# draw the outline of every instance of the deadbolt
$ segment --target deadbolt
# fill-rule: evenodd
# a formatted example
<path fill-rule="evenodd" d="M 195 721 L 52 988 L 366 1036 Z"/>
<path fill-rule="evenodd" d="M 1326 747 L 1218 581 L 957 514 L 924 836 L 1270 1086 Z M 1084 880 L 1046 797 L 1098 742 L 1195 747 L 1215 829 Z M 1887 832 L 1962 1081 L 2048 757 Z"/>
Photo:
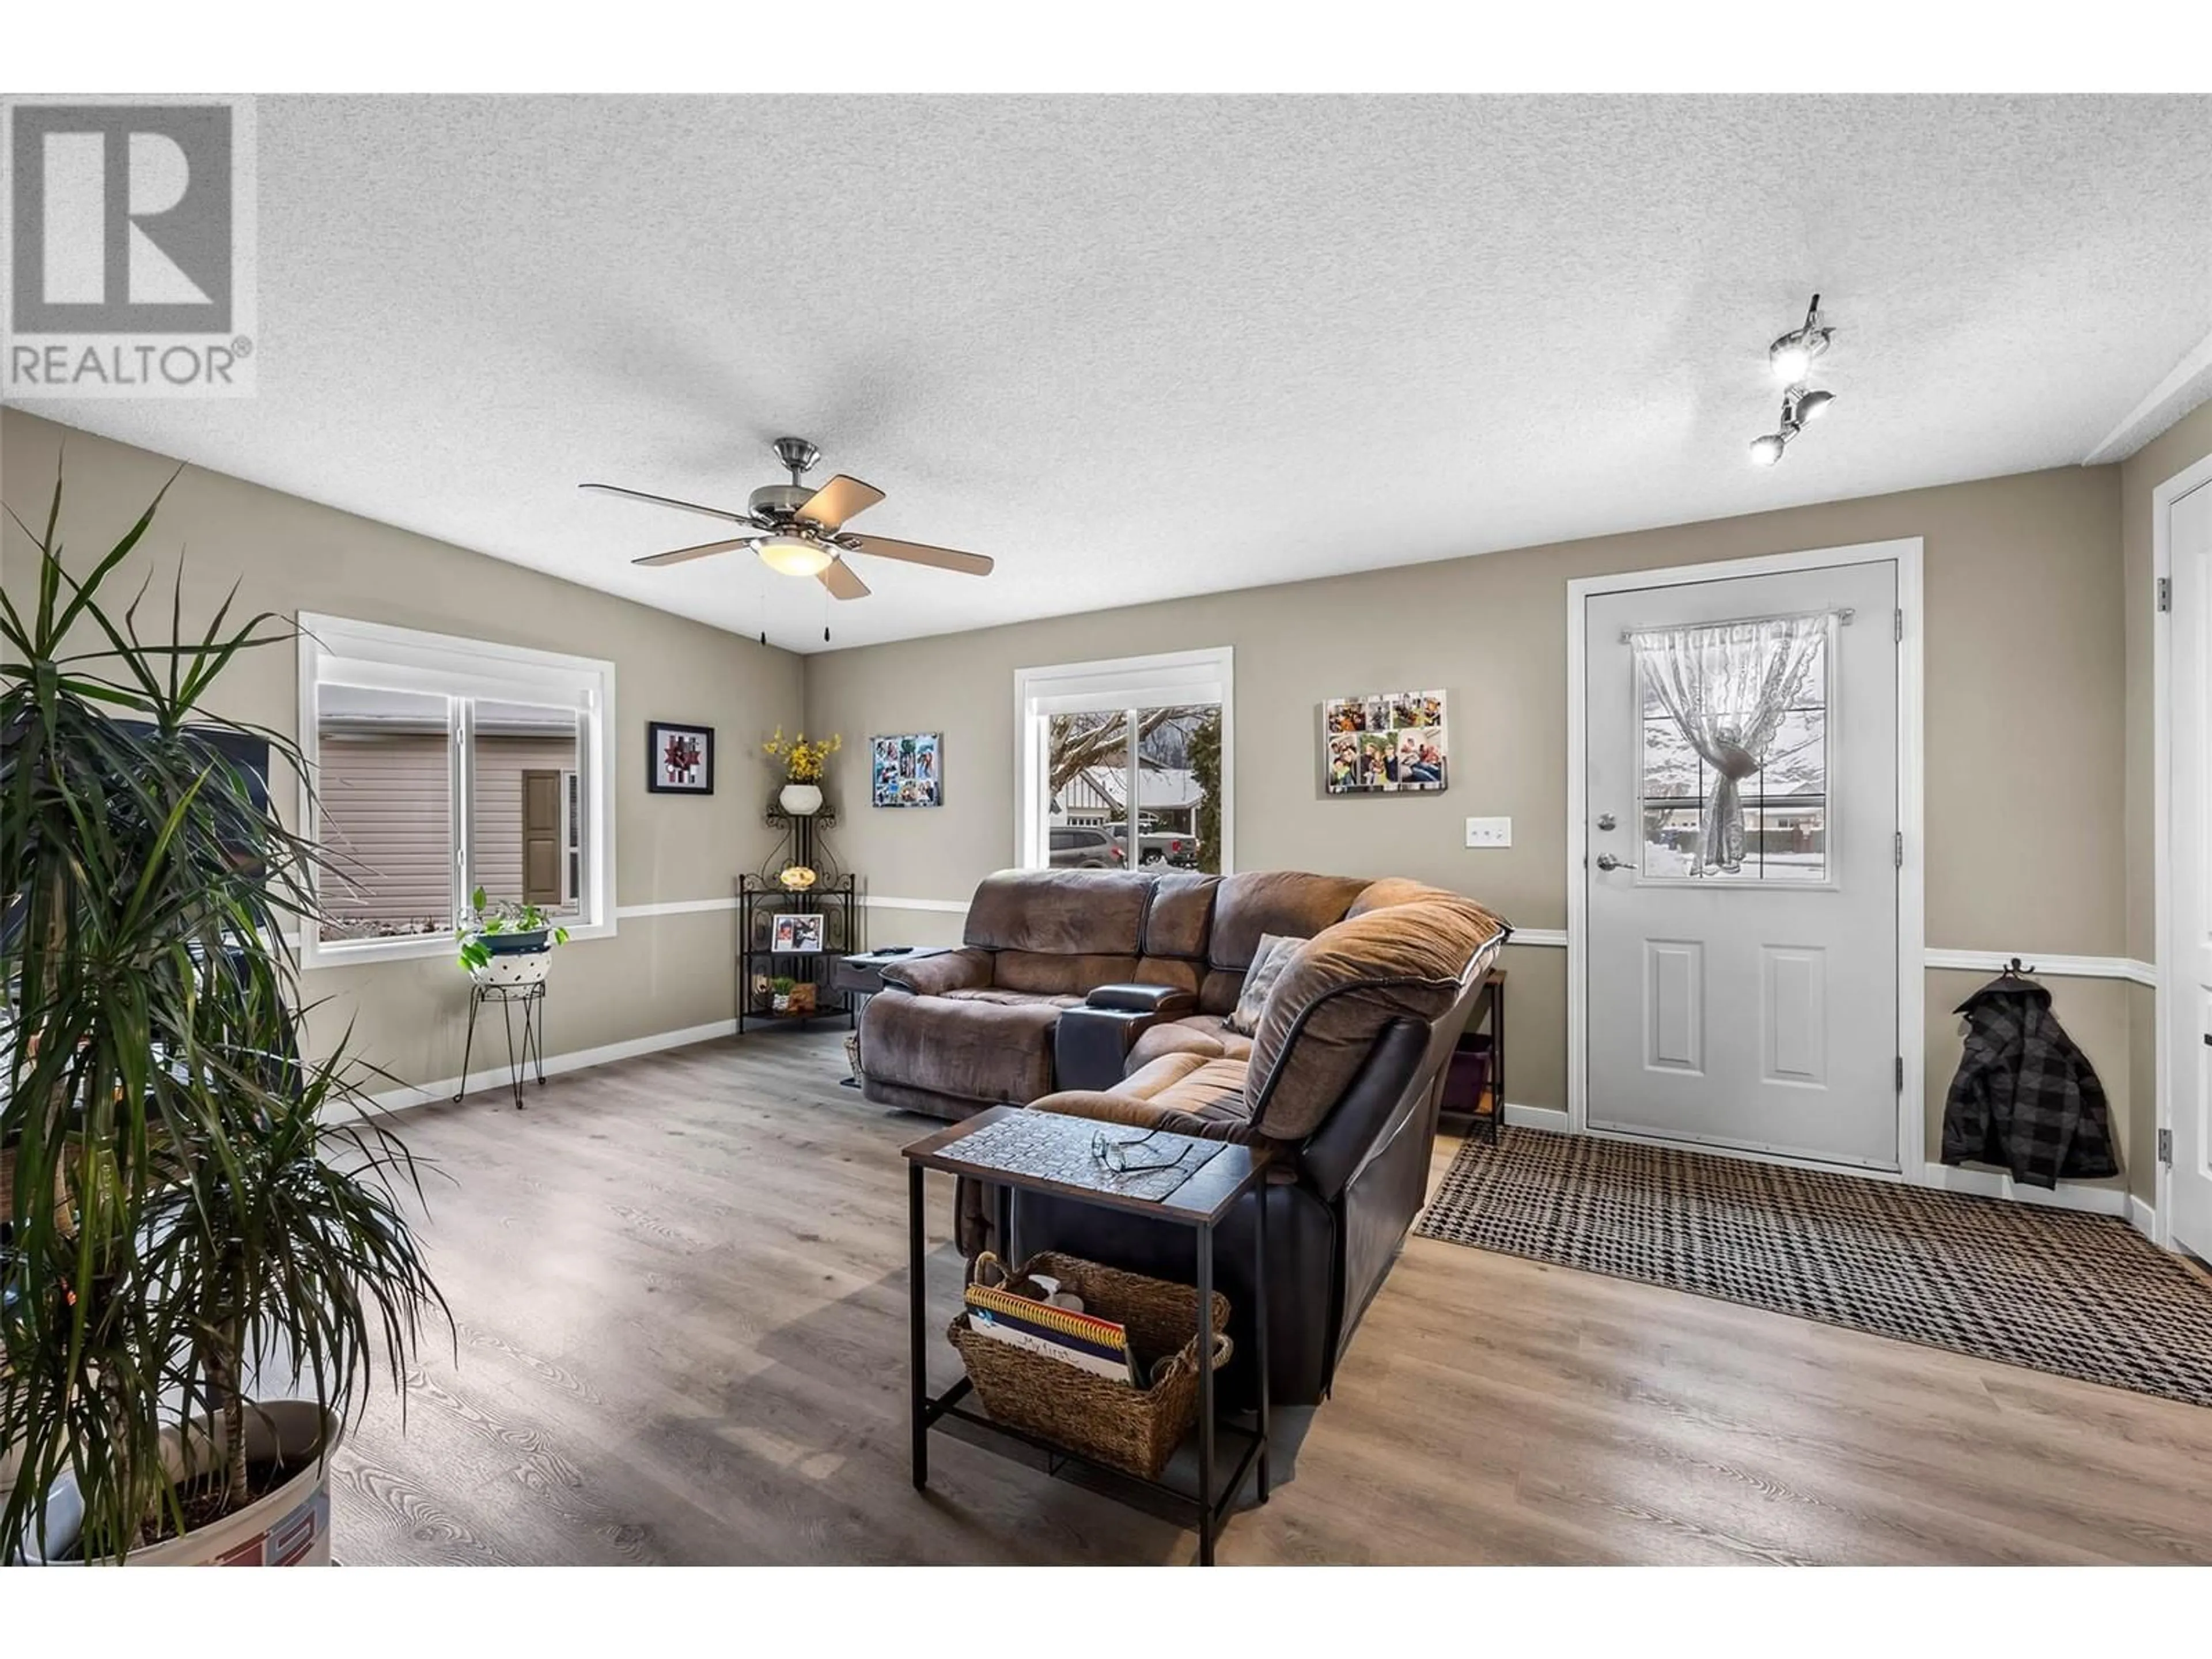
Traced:
<path fill-rule="evenodd" d="M 1608 813 L 1601 813 L 1596 821 L 1596 827 L 1601 831 L 1612 831 L 1617 827 L 1617 820 L 1613 814 Z"/>

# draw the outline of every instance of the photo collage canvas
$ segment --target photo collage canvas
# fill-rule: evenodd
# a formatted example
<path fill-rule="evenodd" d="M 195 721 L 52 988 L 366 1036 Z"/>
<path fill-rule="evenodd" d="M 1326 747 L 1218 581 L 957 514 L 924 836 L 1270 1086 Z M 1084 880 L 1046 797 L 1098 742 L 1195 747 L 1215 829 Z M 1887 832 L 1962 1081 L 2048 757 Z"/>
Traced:
<path fill-rule="evenodd" d="M 933 807 L 943 805 L 942 733 L 929 732 L 875 737 L 872 741 L 872 803 L 877 807 Z"/>
<path fill-rule="evenodd" d="M 1444 691 L 1408 690 L 1328 700 L 1322 704 L 1322 716 L 1326 792 L 1331 795 L 1440 792 L 1448 786 L 1448 759 Z"/>

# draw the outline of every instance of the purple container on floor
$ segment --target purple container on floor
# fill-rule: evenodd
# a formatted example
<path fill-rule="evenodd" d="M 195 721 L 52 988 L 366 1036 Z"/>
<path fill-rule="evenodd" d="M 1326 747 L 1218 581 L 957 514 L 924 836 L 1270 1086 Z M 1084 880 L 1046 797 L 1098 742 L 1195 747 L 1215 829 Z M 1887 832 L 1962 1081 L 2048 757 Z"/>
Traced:
<path fill-rule="evenodd" d="M 1450 1058 L 1440 1107 L 1441 1113 L 1473 1116 L 1484 1114 L 1483 1101 L 1488 1088 L 1491 1067 L 1490 1038 L 1486 1035 L 1474 1034 L 1464 1036 Z"/>

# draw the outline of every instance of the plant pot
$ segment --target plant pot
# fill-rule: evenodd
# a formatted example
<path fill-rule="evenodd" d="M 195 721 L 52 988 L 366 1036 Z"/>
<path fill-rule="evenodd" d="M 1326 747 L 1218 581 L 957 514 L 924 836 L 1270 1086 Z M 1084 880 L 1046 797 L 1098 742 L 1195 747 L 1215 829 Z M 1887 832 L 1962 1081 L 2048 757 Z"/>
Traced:
<path fill-rule="evenodd" d="M 338 1419 L 307 1401 L 277 1401 L 249 1407 L 244 1421 L 248 1457 L 253 1461 L 313 1459 L 278 1487 L 234 1513 L 188 1533 L 128 1553 L 127 1564 L 149 1565 L 330 1565 L 331 1558 L 329 1490 L 330 1455 L 339 1442 Z M 49 1564 L 76 1547 L 82 1513 L 74 1478 L 65 1476 L 49 1498 L 43 1558 Z M 177 1474 L 221 1465 L 224 1443 L 222 1425 L 204 1419 L 187 1443 L 173 1438 L 166 1455 Z"/>
<path fill-rule="evenodd" d="M 779 795 L 779 802 L 786 812 L 793 816 L 811 816 L 819 811 L 823 805 L 823 793 L 817 784 L 792 782 L 782 787 Z"/>
<path fill-rule="evenodd" d="M 542 982 L 548 977 L 552 954 L 544 931 L 525 934 L 489 936 L 483 941 L 492 954 L 490 962 L 470 971 L 479 985 L 523 987 Z"/>

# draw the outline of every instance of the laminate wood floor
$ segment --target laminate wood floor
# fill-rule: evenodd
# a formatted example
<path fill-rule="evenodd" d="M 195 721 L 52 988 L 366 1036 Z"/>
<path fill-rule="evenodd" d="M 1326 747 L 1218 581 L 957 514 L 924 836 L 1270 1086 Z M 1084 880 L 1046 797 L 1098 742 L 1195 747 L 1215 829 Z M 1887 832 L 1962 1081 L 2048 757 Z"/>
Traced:
<path fill-rule="evenodd" d="M 407 1139 L 430 1165 L 428 1239 L 458 1330 L 429 1344 L 402 1401 L 386 1378 L 334 1466 L 336 1555 L 344 1563 L 1184 1563 L 1194 1555 L 1194 1534 L 979 1448 L 933 1437 L 932 1489 L 917 1494 L 908 1481 L 903 1145 L 932 1127 L 843 1090 L 839 1036 L 770 1031 L 555 1078 L 516 1113 L 501 1090 L 404 1115 Z M 2212 1411 L 2006 1367 L 1679 1293 L 1416 1238 L 1369 1313 L 1327 1406 L 1294 1417 L 1273 1502 L 1234 1517 L 1219 1549 L 1224 1563 L 2212 1563 Z M 949 1318 L 960 1274 L 947 1235 L 951 1186 L 931 1176 L 932 1305 Z M 957 1372 L 950 1347 L 934 1340 L 940 1386 Z"/>

